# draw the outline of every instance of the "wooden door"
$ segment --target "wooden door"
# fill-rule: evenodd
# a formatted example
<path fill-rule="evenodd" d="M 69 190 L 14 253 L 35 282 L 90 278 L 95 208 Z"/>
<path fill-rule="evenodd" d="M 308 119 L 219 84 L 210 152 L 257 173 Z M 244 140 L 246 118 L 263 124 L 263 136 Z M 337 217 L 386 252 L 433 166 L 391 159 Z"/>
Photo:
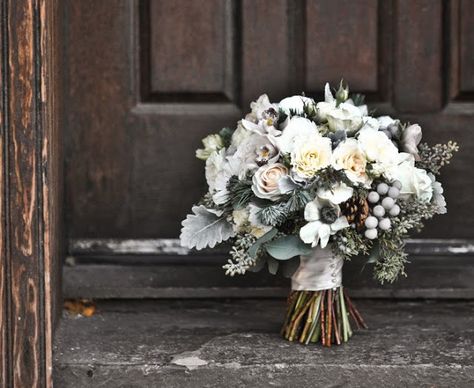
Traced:
<path fill-rule="evenodd" d="M 66 49 L 64 63 L 67 73 L 65 85 L 67 223 L 74 253 L 98 255 L 113 251 L 140 253 L 141 248 L 157 255 L 160 251 L 159 239 L 175 239 L 179 236 L 180 222 L 204 190 L 203 163 L 193 157 L 202 137 L 225 126 L 231 126 L 249 110 L 249 103 L 265 91 L 274 102 L 287 95 L 303 92 L 321 99 L 324 82 L 329 81 L 335 86 L 343 77 L 354 91 L 365 93 L 369 103 L 380 114 L 392 114 L 406 121 L 421 123 L 426 141 L 442 142 L 452 138 L 460 142 L 461 150 L 443 176 L 450 213 L 430 222 L 421 238 L 443 239 L 440 244 L 446 239 L 462 239 L 464 248 L 474 233 L 473 171 L 474 159 L 474 138 L 470 135 L 474 122 L 474 2 L 467 0 L 202 0 L 145 0 L 66 1 L 64 32 Z M 141 244 L 130 245 L 130 239 L 154 239 L 156 250 Z M 118 239 L 109 244 L 102 239 Z"/>
<path fill-rule="evenodd" d="M 1 161 L 0 178 L 0 388 L 52 387 L 52 367 L 53 333 L 62 309 L 61 296 L 61 266 L 63 258 L 62 191 L 62 153 L 59 116 L 60 106 L 60 74 L 59 59 L 60 51 L 58 23 L 60 3 L 55 0 L 17 0 L 1 2 L 0 13 L 1 24 L 0 71 L 0 157 Z"/>

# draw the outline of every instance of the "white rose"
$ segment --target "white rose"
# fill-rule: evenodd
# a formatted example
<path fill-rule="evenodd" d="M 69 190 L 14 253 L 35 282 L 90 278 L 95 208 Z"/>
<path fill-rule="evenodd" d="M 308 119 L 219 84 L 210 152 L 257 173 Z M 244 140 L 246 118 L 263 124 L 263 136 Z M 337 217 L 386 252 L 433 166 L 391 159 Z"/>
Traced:
<path fill-rule="evenodd" d="M 298 137 L 296 140 L 294 149 L 291 155 L 291 162 L 294 172 L 300 177 L 305 179 L 314 177 L 318 171 L 330 165 L 332 156 L 332 148 L 331 141 L 328 137 L 323 137 L 316 132 L 312 135 L 307 137 Z"/>
<path fill-rule="evenodd" d="M 353 133 L 359 129 L 360 129 L 363 124 L 363 117 L 359 108 L 349 103 L 341 103 L 337 108 L 335 105 L 332 107 L 326 106 L 326 103 L 318 103 L 318 110 L 320 117 L 324 117 L 327 121 L 330 130 L 334 132 L 338 130 L 343 130 L 347 132 Z"/>
<path fill-rule="evenodd" d="M 377 120 L 379 123 L 380 129 L 386 129 L 392 126 L 399 126 L 397 125 L 401 122 L 397 119 L 393 119 L 392 117 L 385 115 L 387 116 L 381 116 L 377 118 Z"/>
<path fill-rule="evenodd" d="M 413 196 L 424 202 L 429 202 L 433 195 L 433 187 L 431 178 L 425 170 L 415 167 L 415 161 L 412 155 L 405 153 L 401 153 L 399 156 L 400 163 L 392 167 L 386 172 L 387 179 L 400 181 L 402 185 L 400 192 L 400 198 L 404 199 L 408 199 Z"/>
<path fill-rule="evenodd" d="M 288 115 L 290 115 L 290 111 L 294 112 L 297 114 L 302 114 L 304 111 L 304 106 L 307 105 L 314 107 L 315 103 L 313 99 L 303 96 L 294 95 L 294 96 L 288 97 L 280 101 L 278 105 L 280 109 L 284 111 Z"/>
<path fill-rule="evenodd" d="M 366 155 L 359 145 L 358 141 L 352 137 L 339 144 L 333 152 L 332 163 L 333 167 L 338 170 L 343 170 L 348 178 L 353 182 L 362 184 L 367 187 L 371 184 L 371 180 L 368 176 L 366 171 L 367 163 Z"/>
<path fill-rule="evenodd" d="M 269 164 L 262 166 L 256 171 L 252 181 L 252 189 L 255 195 L 260 198 L 267 199 L 274 201 L 278 199 L 282 194 L 279 187 L 279 180 L 283 177 L 288 175 L 288 170 L 283 164 L 277 163 Z"/>
<path fill-rule="evenodd" d="M 318 133 L 317 127 L 315 123 L 303 117 L 295 116 L 290 119 L 281 136 L 274 139 L 279 149 L 283 154 L 290 153 L 294 150 L 296 139 L 304 137 L 308 137 Z"/>
<path fill-rule="evenodd" d="M 398 154 L 398 150 L 389 138 L 381 131 L 376 131 L 368 129 L 359 132 L 358 141 L 361 148 L 365 153 L 368 161 L 373 162 L 373 172 L 378 175 L 380 175 L 386 171 L 389 167 L 397 163 Z"/>

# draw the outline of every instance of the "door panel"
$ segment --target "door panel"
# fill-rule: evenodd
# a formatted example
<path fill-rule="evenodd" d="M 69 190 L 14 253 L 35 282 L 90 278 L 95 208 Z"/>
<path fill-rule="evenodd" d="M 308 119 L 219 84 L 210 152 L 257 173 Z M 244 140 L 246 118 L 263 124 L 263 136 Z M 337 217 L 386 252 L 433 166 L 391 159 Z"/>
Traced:
<path fill-rule="evenodd" d="M 474 86 L 472 50 L 474 46 L 474 8 L 469 0 L 361 1 L 206 0 L 98 1 L 67 1 L 65 30 L 66 44 L 66 142 L 68 159 L 66 182 L 69 233 L 72 238 L 178 238 L 181 220 L 205 189 L 202 162 L 193 158 L 203 136 L 224 126 L 231 126 L 248 111 L 249 103 L 265 91 L 275 102 L 286 95 L 302 92 L 320 99 L 326 79 L 335 85 L 343 77 L 355 91 L 366 93 L 377 114 L 390 113 L 408 121 L 421 123 L 427 141 L 438 143 L 454 137 L 462 147 L 452 165 L 446 167 L 444 178 L 450 214 L 430 222 L 423 236 L 433 238 L 471 238 L 474 231 L 472 189 L 474 157 L 474 140 L 470 135 L 474 122 Z"/>

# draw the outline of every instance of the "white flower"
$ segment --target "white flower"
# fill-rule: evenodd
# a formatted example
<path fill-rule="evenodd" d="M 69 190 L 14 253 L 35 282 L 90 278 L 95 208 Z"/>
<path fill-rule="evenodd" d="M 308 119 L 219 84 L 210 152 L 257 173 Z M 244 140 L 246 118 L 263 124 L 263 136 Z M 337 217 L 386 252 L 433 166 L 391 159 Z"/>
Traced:
<path fill-rule="evenodd" d="M 379 126 L 381 130 L 387 129 L 390 127 L 395 126 L 399 126 L 397 125 L 401 122 L 397 119 L 393 119 L 392 117 L 385 115 L 387 116 L 381 116 L 377 118 L 378 123 L 379 121 Z"/>
<path fill-rule="evenodd" d="M 320 241 L 321 248 L 325 248 L 329 241 L 330 236 L 335 234 L 336 232 L 349 226 L 347 219 L 343 216 L 341 214 L 339 207 L 328 202 L 316 199 L 307 204 L 304 212 L 304 216 L 308 223 L 300 229 L 300 237 L 302 241 L 315 247 L 316 247 Z"/>
<path fill-rule="evenodd" d="M 302 114 L 304 111 L 304 106 L 309 105 L 310 107 L 314 107 L 315 103 L 313 99 L 303 96 L 296 95 L 294 96 L 288 97 L 280 101 L 278 105 L 280 109 L 284 111 L 288 115 L 290 115 L 290 110 L 298 114 Z"/>
<path fill-rule="evenodd" d="M 215 191 L 216 183 L 217 178 L 220 172 L 224 169 L 225 159 L 225 152 L 222 148 L 222 150 L 214 152 L 207 158 L 205 168 L 205 175 L 208 186 L 211 193 Z"/>
<path fill-rule="evenodd" d="M 276 104 L 272 104 L 266 94 L 262 94 L 258 99 L 250 104 L 251 109 L 251 113 L 246 115 L 246 120 L 252 121 L 252 122 L 256 123 L 264 118 L 264 112 L 270 109 L 274 109 L 278 113 L 278 107 Z"/>
<path fill-rule="evenodd" d="M 327 121 L 329 129 L 333 132 L 340 130 L 352 133 L 360 129 L 365 122 L 363 118 L 367 113 L 367 109 L 365 105 L 360 107 L 355 106 L 351 100 L 341 103 L 337 106 L 337 102 L 330 90 L 329 84 L 326 82 L 325 89 L 325 101 L 317 103 L 316 107 L 319 118 L 323 121 Z"/>
<path fill-rule="evenodd" d="M 210 155 L 215 151 L 217 151 L 224 147 L 223 140 L 219 134 L 211 134 L 207 136 L 202 140 L 204 147 L 205 148 L 196 150 L 196 158 L 203 160 L 207 160 Z"/>
<path fill-rule="evenodd" d="M 400 198 L 404 199 L 408 199 L 413 196 L 424 202 L 428 202 L 432 199 L 433 193 L 432 181 L 431 179 L 425 170 L 415 167 L 415 161 L 412 155 L 405 153 L 400 153 L 398 158 L 400 163 L 391 167 L 386 173 L 387 178 L 391 180 L 397 180 L 401 182 L 402 186 L 400 192 Z"/>
<path fill-rule="evenodd" d="M 237 125 L 237 129 L 233 132 L 231 139 L 231 143 L 227 151 L 227 154 L 230 155 L 234 154 L 237 149 L 244 140 L 253 135 L 253 132 L 247 129 L 242 125 L 241 121 L 239 121 Z"/>
<path fill-rule="evenodd" d="M 255 133 L 251 133 L 251 135 L 247 137 L 238 145 L 237 149 L 233 155 L 229 156 L 229 161 L 234 163 L 238 172 L 238 176 L 242 178 L 246 175 L 247 171 L 252 171 L 258 169 L 257 159 L 261 157 L 261 153 L 262 147 L 266 147 L 272 150 L 268 163 L 273 163 L 278 159 L 279 155 L 278 151 L 274 146 L 274 138 L 268 135 L 262 135 Z"/>
<path fill-rule="evenodd" d="M 371 184 L 371 180 L 368 176 L 366 171 L 367 163 L 366 155 L 359 145 L 358 141 L 353 138 L 349 138 L 339 144 L 333 152 L 332 163 L 333 167 L 337 170 L 344 170 L 345 174 L 352 182 L 361 184 L 367 187 Z"/>
<path fill-rule="evenodd" d="M 320 199 L 328 201 L 336 205 L 346 201 L 353 196 L 353 188 L 346 185 L 345 183 L 339 182 L 328 189 L 318 188 L 317 195 Z"/>
<path fill-rule="evenodd" d="M 368 161 L 373 162 L 373 171 L 376 175 L 380 175 L 393 165 L 397 163 L 398 159 L 398 150 L 391 140 L 387 137 L 385 133 L 381 131 L 367 130 L 359 131 L 358 141 L 361 148 L 365 153 Z"/>
<path fill-rule="evenodd" d="M 419 156 L 417 147 L 420 142 L 422 138 L 422 132 L 421 127 L 417 124 L 413 124 L 404 129 L 402 133 L 400 141 L 402 150 L 409 153 L 413 155 L 416 161 L 420 161 L 420 156 Z"/>
<path fill-rule="evenodd" d="M 280 197 L 282 193 L 279 187 L 279 182 L 281 178 L 288 175 L 288 169 L 282 164 L 278 163 L 262 165 L 255 173 L 253 177 L 252 184 L 252 189 L 255 195 L 260 198 L 267 199 L 274 201 Z"/>
<path fill-rule="evenodd" d="M 338 130 L 342 130 L 346 132 L 353 133 L 360 129 L 363 124 L 363 117 L 361 111 L 355 106 L 349 103 L 341 103 L 337 108 L 334 104 L 328 105 L 322 102 L 317 104 L 319 117 L 326 119 L 330 130 L 334 132 Z"/>
<path fill-rule="evenodd" d="M 330 165 L 332 154 L 332 147 L 330 139 L 315 132 L 315 133 L 307 137 L 296 137 L 295 146 L 291 155 L 291 162 L 294 172 L 300 177 L 306 179 L 314 177 L 318 171 Z"/>
<path fill-rule="evenodd" d="M 247 233 L 251 234 L 257 238 L 261 237 L 271 229 L 272 229 L 272 226 L 265 225 L 261 223 L 257 214 L 262 209 L 254 204 L 249 204 L 248 206 L 242 209 L 234 210 L 232 213 L 233 226 L 236 233 Z"/>
<path fill-rule="evenodd" d="M 440 182 L 436 181 L 435 175 L 431 173 L 427 173 L 430 178 L 432 182 L 433 194 L 432 203 L 434 203 L 437 207 L 437 214 L 446 214 L 447 212 L 446 201 L 443 195 L 444 190 Z"/>
<path fill-rule="evenodd" d="M 283 131 L 281 136 L 275 138 L 276 143 L 279 149 L 283 154 L 290 153 L 294 150 L 296 139 L 301 138 L 306 138 L 313 135 L 318 133 L 317 127 L 315 123 L 303 117 L 295 116 L 290 119 L 287 125 Z"/>
<path fill-rule="evenodd" d="M 262 224 L 259 218 L 258 214 L 261 208 L 253 204 L 249 204 L 248 208 L 249 210 L 249 228 L 248 233 L 249 233 L 258 238 L 262 237 L 265 234 L 272 229 L 272 226 Z"/>

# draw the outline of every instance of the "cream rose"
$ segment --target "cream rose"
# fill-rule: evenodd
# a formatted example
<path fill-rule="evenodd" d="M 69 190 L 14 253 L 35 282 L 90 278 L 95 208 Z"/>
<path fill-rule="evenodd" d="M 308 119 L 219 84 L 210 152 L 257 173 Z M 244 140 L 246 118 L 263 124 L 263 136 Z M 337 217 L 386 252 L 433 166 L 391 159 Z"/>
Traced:
<path fill-rule="evenodd" d="M 255 195 L 260 198 L 267 199 L 274 201 L 278 199 L 282 194 L 279 187 L 279 180 L 283 177 L 288 175 L 288 170 L 283 164 L 277 163 L 272 164 L 268 164 L 260 167 L 255 173 L 253 180 L 252 189 Z"/>
<path fill-rule="evenodd" d="M 347 177 L 353 182 L 362 184 L 365 186 L 370 186 L 371 180 L 368 176 L 366 171 L 367 161 L 365 154 L 355 139 L 349 138 L 338 145 L 337 147 L 333 152 L 332 164 L 335 169 L 344 171 Z"/>
<path fill-rule="evenodd" d="M 312 178 L 320 170 L 330 165 L 332 154 L 331 140 L 316 133 L 315 133 L 310 136 L 299 138 L 291 155 L 292 166 L 296 174 L 302 178 Z"/>

